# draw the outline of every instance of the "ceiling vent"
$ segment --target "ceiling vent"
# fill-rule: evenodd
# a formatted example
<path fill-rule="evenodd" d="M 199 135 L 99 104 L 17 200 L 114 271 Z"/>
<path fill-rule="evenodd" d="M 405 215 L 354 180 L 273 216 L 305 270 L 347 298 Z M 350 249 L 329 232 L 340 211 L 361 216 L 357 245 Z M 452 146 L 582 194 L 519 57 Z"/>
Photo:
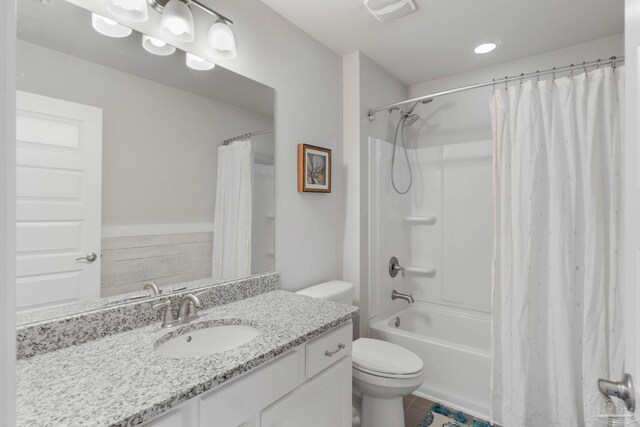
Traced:
<path fill-rule="evenodd" d="M 382 22 L 385 22 L 393 20 L 409 14 L 416 10 L 416 6 L 413 0 L 364 0 L 365 5 L 375 18 Z"/>

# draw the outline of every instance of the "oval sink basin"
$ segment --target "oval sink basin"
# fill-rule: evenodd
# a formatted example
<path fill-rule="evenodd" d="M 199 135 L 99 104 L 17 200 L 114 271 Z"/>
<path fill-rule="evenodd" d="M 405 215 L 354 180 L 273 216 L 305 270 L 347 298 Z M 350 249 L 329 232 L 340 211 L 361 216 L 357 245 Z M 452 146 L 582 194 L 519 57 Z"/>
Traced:
<path fill-rule="evenodd" d="M 179 358 L 211 355 L 229 350 L 249 342 L 261 333 L 258 329 L 244 325 L 220 325 L 201 329 L 186 333 L 172 338 L 160 345 L 155 351 L 166 356 Z"/>

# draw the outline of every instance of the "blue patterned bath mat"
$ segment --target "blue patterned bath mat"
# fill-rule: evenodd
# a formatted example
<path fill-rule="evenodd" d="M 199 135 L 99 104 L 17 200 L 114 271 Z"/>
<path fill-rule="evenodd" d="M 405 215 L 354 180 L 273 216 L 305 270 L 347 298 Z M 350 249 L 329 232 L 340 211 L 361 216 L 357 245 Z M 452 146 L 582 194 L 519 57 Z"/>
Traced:
<path fill-rule="evenodd" d="M 494 427 L 489 422 L 472 417 L 460 411 L 457 411 L 443 405 L 435 403 L 427 415 L 417 427 Z M 438 425 L 433 425 L 435 417 L 434 413 L 447 417 L 447 421 L 442 426 Z"/>

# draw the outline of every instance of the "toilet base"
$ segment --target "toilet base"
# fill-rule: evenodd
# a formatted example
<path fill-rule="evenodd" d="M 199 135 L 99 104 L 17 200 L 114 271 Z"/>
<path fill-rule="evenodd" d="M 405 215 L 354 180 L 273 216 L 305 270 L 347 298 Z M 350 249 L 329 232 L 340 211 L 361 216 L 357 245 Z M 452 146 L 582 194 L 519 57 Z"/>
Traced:
<path fill-rule="evenodd" d="M 402 397 L 386 398 L 380 398 L 366 395 L 362 395 L 362 427 L 404 427 L 404 418 Z"/>

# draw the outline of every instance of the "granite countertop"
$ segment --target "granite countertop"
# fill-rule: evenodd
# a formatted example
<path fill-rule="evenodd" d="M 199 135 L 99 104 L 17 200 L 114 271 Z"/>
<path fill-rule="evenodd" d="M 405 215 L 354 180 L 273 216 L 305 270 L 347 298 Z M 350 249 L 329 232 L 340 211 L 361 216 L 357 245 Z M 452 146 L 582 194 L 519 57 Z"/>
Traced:
<path fill-rule="evenodd" d="M 358 315 L 358 308 L 278 290 L 199 312 L 200 318 L 190 324 L 176 328 L 164 328 L 158 323 L 86 343 L 17 361 L 17 417 L 19 426 L 123 426 L 136 425 L 155 417 L 164 411 L 231 379 L 276 357 L 284 352 L 316 337 Z M 169 334 L 175 335 L 207 324 L 248 324 L 262 331 L 260 335 L 246 344 L 219 354 L 179 359 L 166 357 L 154 351 L 156 342 Z"/>

